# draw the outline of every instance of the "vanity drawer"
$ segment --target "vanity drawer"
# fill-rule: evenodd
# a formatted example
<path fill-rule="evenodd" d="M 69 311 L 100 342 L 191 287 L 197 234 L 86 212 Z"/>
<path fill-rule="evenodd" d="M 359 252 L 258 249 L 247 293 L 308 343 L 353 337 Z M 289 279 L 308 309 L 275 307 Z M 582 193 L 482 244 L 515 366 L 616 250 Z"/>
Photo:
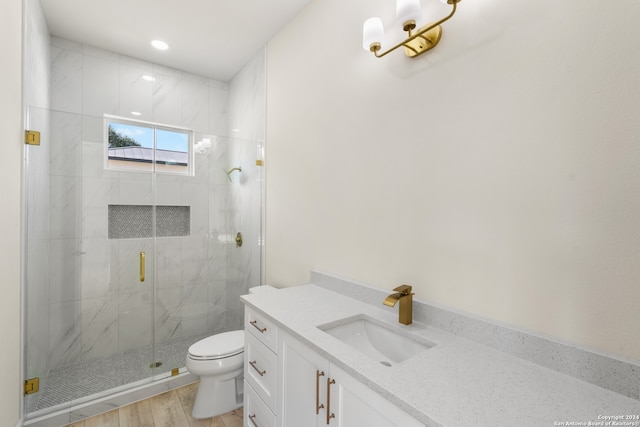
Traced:
<path fill-rule="evenodd" d="M 245 421 L 244 424 L 245 427 L 275 427 L 276 423 L 276 417 L 267 407 L 250 385 L 245 382 L 245 399 L 243 412 Z"/>
<path fill-rule="evenodd" d="M 266 347 L 255 337 L 251 334 L 245 334 L 245 380 L 251 385 L 253 389 L 262 399 L 271 410 L 275 411 L 276 392 L 277 380 L 277 356 L 270 350 Z"/>
<path fill-rule="evenodd" d="M 275 353 L 277 346 L 277 327 L 269 320 L 263 316 L 248 308 L 245 308 L 245 331 L 247 331 L 254 336 L 258 338 L 261 342 Z"/>

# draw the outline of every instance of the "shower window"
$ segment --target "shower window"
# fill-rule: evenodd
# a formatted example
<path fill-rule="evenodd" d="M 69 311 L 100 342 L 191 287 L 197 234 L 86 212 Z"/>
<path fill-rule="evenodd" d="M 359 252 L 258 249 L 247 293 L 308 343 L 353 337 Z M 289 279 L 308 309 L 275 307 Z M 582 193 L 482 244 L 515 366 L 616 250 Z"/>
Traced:
<path fill-rule="evenodd" d="M 106 165 L 107 169 L 129 170 L 192 175 L 192 132 L 188 130 L 161 125 L 106 116 L 105 120 Z"/>

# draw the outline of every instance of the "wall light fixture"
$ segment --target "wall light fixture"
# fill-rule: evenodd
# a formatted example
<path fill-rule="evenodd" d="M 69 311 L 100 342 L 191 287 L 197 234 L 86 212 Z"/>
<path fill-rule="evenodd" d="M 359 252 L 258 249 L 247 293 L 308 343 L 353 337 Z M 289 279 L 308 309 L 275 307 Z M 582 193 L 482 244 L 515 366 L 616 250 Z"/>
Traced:
<path fill-rule="evenodd" d="M 422 14 L 420 0 L 397 0 L 396 9 L 397 20 L 402 25 L 403 31 L 408 32 L 408 37 L 403 41 L 383 52 L 380 52 L 384 38 L 384 29 L 381 18 L 373 17 L 366 20 L 363 27 L 363 48 L 374 53 L 376 57 L 382 57 L 395 50 L 400 47 L 404 46 L 405 54 L 410 57 L 416 57 L 436 46 L 440 40 L 442 33 L 442 29 L 440 25 L 451 18 L 456 13 L 456 4 L 462 0 L 441 0 L 445 3 L 452 5 L 452 9 L 450 14 L 436 22 L 424 26 L 415 31 L 417 21 L 421 20 Z"/>

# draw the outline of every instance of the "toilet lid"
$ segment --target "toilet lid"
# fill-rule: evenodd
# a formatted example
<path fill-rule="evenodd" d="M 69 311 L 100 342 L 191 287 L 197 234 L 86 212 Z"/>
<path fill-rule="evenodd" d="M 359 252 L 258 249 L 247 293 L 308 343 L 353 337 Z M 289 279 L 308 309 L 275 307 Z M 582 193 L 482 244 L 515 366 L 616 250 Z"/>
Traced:
<path fill-rule="evenodd" d="M 230 356 L 242 352 L 244 348 L 244 330 L 238 330 L 217 334 L 203 339 L 195 343 L 189 347 L 188 351 L 190 355 L 200 358 L 218 358 L 222 356 Z"/>

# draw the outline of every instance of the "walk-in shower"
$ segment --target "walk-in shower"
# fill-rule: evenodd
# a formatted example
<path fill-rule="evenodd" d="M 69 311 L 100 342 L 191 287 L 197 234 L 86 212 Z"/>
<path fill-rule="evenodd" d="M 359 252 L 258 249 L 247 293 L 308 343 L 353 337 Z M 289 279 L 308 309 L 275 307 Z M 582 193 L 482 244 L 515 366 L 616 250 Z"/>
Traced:
<path fill-rule="evenodd" d="M 253 179 L 242 187 L 231 185 L 222 167 L 229 156 L 243 156 L 256 151 L 256 143 L 210 135 L 194 134 L 194 147 L 205 140 L 213 142 L 208 149 L 194 152 L 194 175 L 113 169 L 104 166 L 103 118 L 63 112 L 31 108 L 28 113 L 29 127 L 41 131 L 41 145 L 25 147 L 27 235 L 26 280 L 26 361 L 27 379 L 39 378 L 39 392 L 26 396 L 26 409 L 29 414 L 39 415 L 110 392 L 184 371 L 187 346 L 204 337 L 220 331 L 242 328 L 242 308 L 238 298 L 251 286 L 259 284 L 259 212 L 252 211 L 251 199 L 260 197 L 259 167 L 243 171 Z M 240 227 L 248 245 L 237 246 L 235 237 Z M 235 204 L 246 204 L 244 210 Z"/>
<path fill-rule="evenodd" d="M 41 133 L 40 145 L 24 145 L 24 380 L 38 379 L 38 391 L 25 396 L 25 424 L 90 402 L 172 376 L 185 374 L 187 347 L 206 335 L 242 327 L 243 308 L 238 297 L 261 282 L 261 256 L 262 168 L 255 155 L 262 147 L 263 115 L 247 110 L 247 99 L 255 95 L 257 106 L 264 106 L 263 91 L 254 91 L 264 80 L 264 53 L 260 53 L 231 83 L 220 82 L 49 36 L 36 1 L 26 1 L 25 126 Z M 156 140 L 150 144 L 116 149 L 109 145 L 110 122 L 130 124 L 150 130 Z M 187 141 L 181 148 L 162 148 L 159 138 L 164 131 L 174 132 Z M 229 182 L 228 165 L 242 165 L 242 181 Z M 234 128 L 251 129 L 240 136 L 229 137 L 228 124 L 232 121 Z M 132 118 L 130 111 L 143 111 L 146 116 Z M 240 232 L 245 244 L 235 244 Z M 154 73 L 153 82 L 141 78 Z"/>

